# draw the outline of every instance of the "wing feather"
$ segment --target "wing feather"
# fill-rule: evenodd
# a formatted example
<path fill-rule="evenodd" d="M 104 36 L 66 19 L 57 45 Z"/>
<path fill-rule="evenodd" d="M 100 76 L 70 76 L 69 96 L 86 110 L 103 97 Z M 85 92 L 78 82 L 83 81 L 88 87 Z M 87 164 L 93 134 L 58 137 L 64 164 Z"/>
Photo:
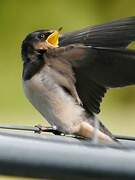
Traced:
<path fill-rule="evenodd" d="M 123 19 L 122 19 L 110 22 L 111 23 L 101 24 L 103 25 L 98 25 L 91 27 L 84 28 L 84 29 L 72 32 L 66 33 L 60 38 L 60 46 L 64 46 L 66 45 L 78 43 L 82 43 L 85 45 L 97 46 L 112 47 L 124 47 L 128 46 L 131 42 L 135 40 L 135 17 L 131 17 Z"/>
<path fill-rule="evenodd" d="M 124 86 L 131 85 L 135 84 L 135 51 L 126 49 L 122 49 L 105 47 L 93 47 L 89 46 L 79 45 L 75 44 L 77 45 L 70 45 L 65 47 L 63 53 L 58 53 L 57 57 L 60 57 L 66 61 L 71 65 L 75 79 L 75 86 L 78 94 L 87 112 L 92 113 L 90 114 L 99 113 L 100 111 L 100 104 L 108 88 L 122 87 Z"/>

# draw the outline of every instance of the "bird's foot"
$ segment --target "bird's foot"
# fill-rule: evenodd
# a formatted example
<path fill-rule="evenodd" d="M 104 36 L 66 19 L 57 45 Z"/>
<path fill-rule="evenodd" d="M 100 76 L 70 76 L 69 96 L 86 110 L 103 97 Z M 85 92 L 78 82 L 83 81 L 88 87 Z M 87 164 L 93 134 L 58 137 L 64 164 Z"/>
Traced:
<path fill-rule="evenodd" d="M 38 124 L 39 125 L 35 125 L 35 129 L 36 127 L 35 132 L 36 133 L 38 133 L 39 134 L 43 132 L 49 132 L 54 134 L 55 135 L 60 135 L 69 136 L 73 138 L 82 139 L 87 139 L 83 137 L 78 135 L 72 134 L 66 134 L 59 130 L 58 130 L 56 126 L 48 127 Z"/>
<path fill-rule="evenodd" d="M 56 135 L 60 135 L 64 133 L 58 130 L 57 129 L 55 126 L 50 127 L 46 127 L 41 125 L 36 125 L 34 126 L 38 129 L 35 130 L 35 133 L 39 133 L 40 134 L 42 132 L 50 132 Z"/>

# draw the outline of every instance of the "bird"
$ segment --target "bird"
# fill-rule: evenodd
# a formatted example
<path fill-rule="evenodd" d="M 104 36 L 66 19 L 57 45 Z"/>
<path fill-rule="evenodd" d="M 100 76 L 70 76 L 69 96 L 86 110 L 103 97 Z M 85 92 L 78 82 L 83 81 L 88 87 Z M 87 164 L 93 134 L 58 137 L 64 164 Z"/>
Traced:
<path fill-rule="evenodd" d="M 135 17 L 128 17 L 102 24 L 101 25 L 89 26 L 80 30 L 69 32 L 63 34 L 58 30 L 43 29 L 34 31 L 28 34 L 22 42 L 21 51 L 23 66 L 23 71 L 22 75 L 23 87 L 26 96 L 32 105 L 37 109 L 56 131 L 66 134 L 72 134 L 77 136 L 81 136 L 85 138 L 92 139 L 96 131 L 96 136 L 99 142 L 112 142 L 116 140 L 113 135 L 97 117 L 97 115 L 100 111 L 100 104 L 106 92 L 112 88 L 123 87 L 135 84 L 135 51 L 128 46 L 135 40 Z"/>

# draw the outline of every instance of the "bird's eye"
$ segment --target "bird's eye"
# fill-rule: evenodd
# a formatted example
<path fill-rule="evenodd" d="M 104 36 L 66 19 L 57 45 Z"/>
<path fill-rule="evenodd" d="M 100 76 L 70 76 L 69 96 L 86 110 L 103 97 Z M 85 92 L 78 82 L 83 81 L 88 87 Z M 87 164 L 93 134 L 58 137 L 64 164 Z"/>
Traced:
<path fill-rule="evenodd" d="M 40 34 L 39 37 L 41 39 L 45 38 L 45 34 Z"/>
<path fill-rule="evenodd" d="M 47 32 L 46 34 L 46 38 L 47 37 L 53 33 L 51 32 Z"/>

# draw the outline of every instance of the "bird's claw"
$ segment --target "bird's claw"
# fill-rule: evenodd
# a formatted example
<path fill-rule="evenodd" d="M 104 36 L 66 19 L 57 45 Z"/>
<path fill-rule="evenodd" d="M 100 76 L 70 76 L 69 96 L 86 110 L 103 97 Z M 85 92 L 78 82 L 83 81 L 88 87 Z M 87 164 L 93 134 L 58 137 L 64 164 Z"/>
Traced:
<path fill-rule="evenodd" d="M 35 133 L 41 134 L 40 133 L 45 131 L 46 129 L 46 127 L 38 124 L 38 125 L 33 126 L 37 129 L 35 129 Z"/>
<path fill-rule="evenodd" d="M 35 133 L 39 133 L 40 134 L 42 132 L 50 132 L 56 135 L 60 135 L 64 132 L 62 132 L 58 130 L 57 129 L 55 126 L 50 127 L 46 127 L 41 125 L 35 125 L 35 128 L 37 128 L 35 131 Z"/>

